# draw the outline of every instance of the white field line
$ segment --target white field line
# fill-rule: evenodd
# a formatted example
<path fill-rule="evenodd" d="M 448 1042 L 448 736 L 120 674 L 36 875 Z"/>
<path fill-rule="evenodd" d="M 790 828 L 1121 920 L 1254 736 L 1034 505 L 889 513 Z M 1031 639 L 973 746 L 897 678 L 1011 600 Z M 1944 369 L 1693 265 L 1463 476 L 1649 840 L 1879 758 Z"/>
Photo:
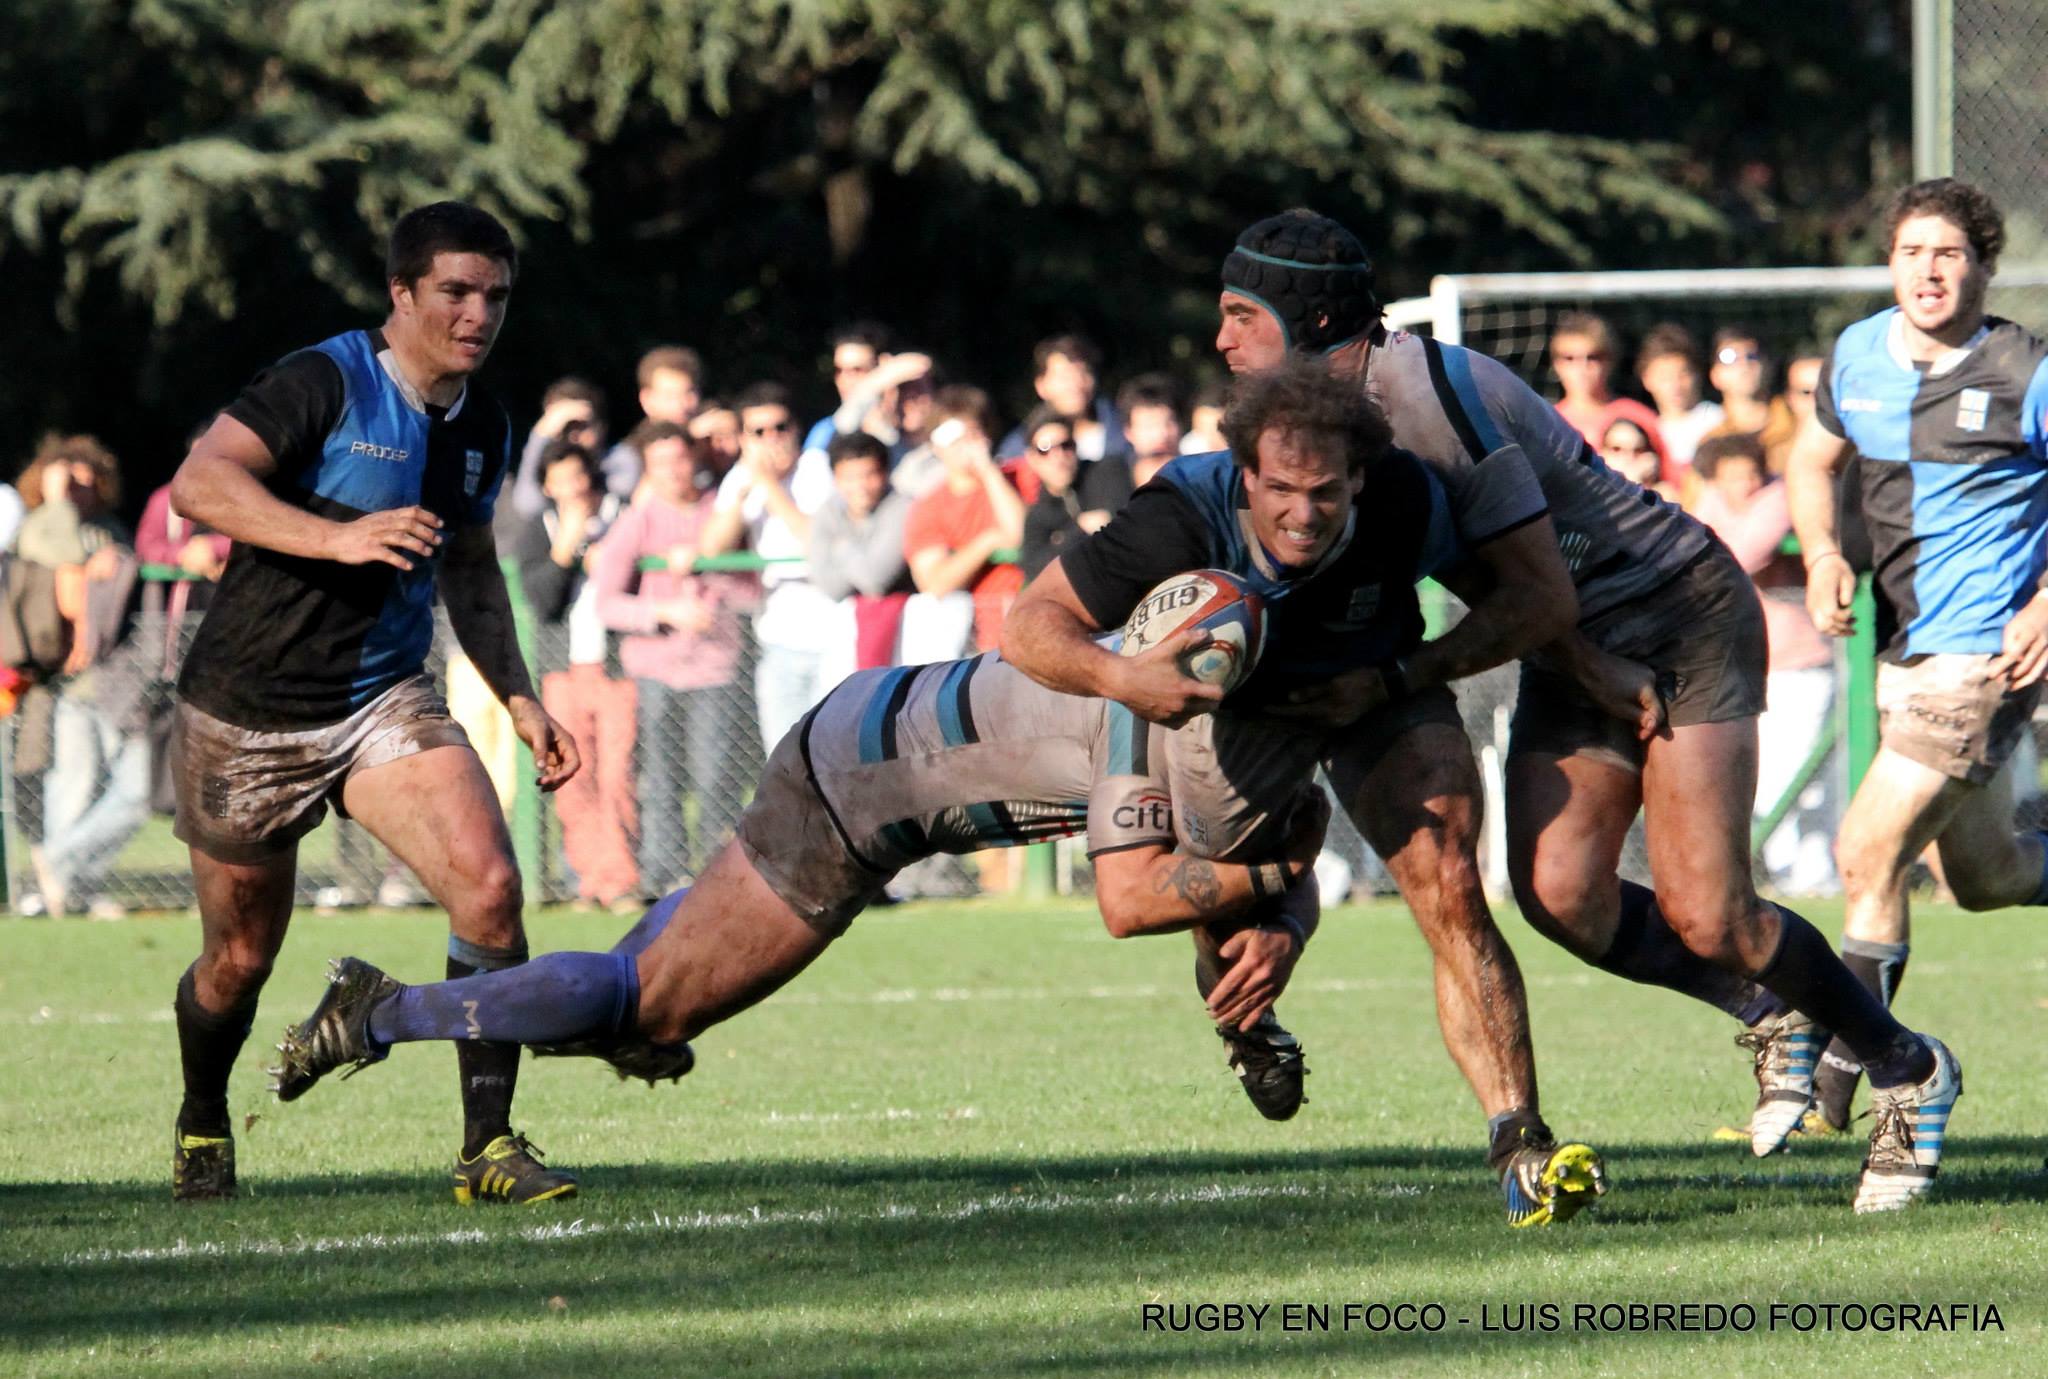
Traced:
<path fill-rule="evenodd" d="M 616 1223 L 577 1221 L 495 1233 L 476 1229 L 410 1234 L 367 1233 L 355 1236 L 209 1241 L 178 1240 L 169 1246 L 76 1251 L 62 1257 L 65 1265 L 369 1253 L 436 1247 L 584 1239 L 604 1236 L 744 1231 L 767 1227 L 913 1221 L 947 1223 L 987 1216 L 1056 1214 L 1072 1212 L 1120 1212 L 1205 1203 L 1325 1196 L 1325 1189 L 1296 1184 L 1226 1186 L 1119 1193 L 1096 1197 L 1065 1194 L 1001 1194 L 938 1207 L 891 1203 L 865 1212 L 831 1208 L 771 1211 L 756 1207 L 727 1212 L 657 1213 Z M 1419 1197 L 1429 1189 L 1418 1185 L 1398 1185 L 1366 1194 L 1393 1197 Z"/>
<path fill-rule="evenodd" d="M 769 999 L 776 1006 L 848 1006 L 1101 1000 L 1130 1001 L 1188 997 L 1192 984 L 1140 983 L 1135 984 L 1078 986 L 889 988 L 859 992 L 785 991 Z M 163 1024 L 175 1020 L 169 1008 L 132 1012 L 61 1011 L 47 1005 L 31 1011 L 0 1011 L 0 1026 Z M 1431 989 L 1432 979 L 1423 973 L 1413 977 L 1329 978 L 1298 981 L 1290 984 L 1290 994 L 1348 994 Z M 1561 974 L 1525 975 L 1525 985 L 1542 988 L 1585 988 L 1605 979 L 1591 968 Z M 1986 963 L 1929 961 L 1913 965 L 1918 980 L 1971 975 Z M 2000 971 L 2048 971 L 2048 958 L 1999 962 Z"/>

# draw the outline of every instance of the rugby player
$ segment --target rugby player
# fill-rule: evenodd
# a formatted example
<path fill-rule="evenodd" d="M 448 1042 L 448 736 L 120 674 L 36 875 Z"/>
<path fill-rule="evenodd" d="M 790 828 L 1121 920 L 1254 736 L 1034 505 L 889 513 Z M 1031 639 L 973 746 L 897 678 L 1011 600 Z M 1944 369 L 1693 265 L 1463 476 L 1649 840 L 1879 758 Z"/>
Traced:
<path fill-rule="evenodd" d="M 196 441 L 171 486 L 176 510 L 235 539 L 232 555 L 182 671 L 175 731 L 176 835 L 188 845 L 202 923 L 202 953 L 179 981 L 174 1003 L 186 1091 L 174 1131 L 173 1196 L 181 1202 L 232 1197 L 237 1189 L 227 1081 L 291 918 L 298 843 L 334 802 L 407 864 L 450 916 L 449 976 L 506 968 L 526 961 L 520 880 L 505 822 L 486 772 L 425 671 L 437 589 L 462 647 L 507 709 L 550 791 L 577 771 L 576 746 L 539 705 L 520 657 L 489 527 L 510 452 L 506 413 L 472 382 L 503 324 L 518 258 L 506 229 L 483 210 L 448 201 L 410 211 L 393 229 L 385 262 L 391 311 L 379 330 L 349 332 L 288 356 L 258 376 Z M 533 1202 L 574 1196 L 574 1176 L 546 1167 L 509 1121 L 520 1049 L 474 1042 L 457 1049 L 465 1132 L 453 1175 L 457 1201 Z"/>
<path fill-rule="evenodd" d="M 780 740 L 732 839 L 692 886 L 663 898 L 610 953 L 553 952 L 515 970 L 407 987 L 357 958 L 337 961 L 328 991 L 311 1017 L 286 1031 L 275 1086 L 281 1100 L 296 1099 L 333 1068 L 381 1061 L 394 1043 L 439 1039 L 520 1042 L 605 1058 L 623 1075 L 678 1078 L 692 1066 L 687 1040 L 767 997 L 820 955 L 903 866 L 940 852 L 963 853 L 1086 831 L 1103 922 L 1117 938 L 1220 923 L 1229 931 L 1260 924 L 1283 938 L 1279 954 L 1239 959 L 1242 939 L 1225 935 L 1220 950 L 1232 967 L 1210 1001 L 1217 1019 L 1255 1025 L 1279 994 L 1319 916 L 1312 866 L 1329 812 L 1318 790 L 1296 790 L 1279 815 L 1232 814 L 1233 835 L 1210 834 L 1219 851 L 1244 861 L 1211 860 L 1176 846 L 1176 813 L 1162 786 L 1177 734 L 1139 720 L 1123 706 L 1046 691 L 990 652 L 968 660 L 862 671 L 844 681 Z M 1170 658 L 1193 644 L 1196 634 L 1180 633 L 1144 654 Z"/>
<path fill-rule="evenodd" d="M 1293 350 L 1317 352 L 1336 376 L 1360 380 L 1391 422 L 1395 439 L 1433 467 L 1448 491 L 1462 536 L 1479 550 L 1518 493 L 1522 511 L 1547 512 L 1577 593 L 1577 628 L 1524 663 L 1507 770 L 1510 871 L 1521 911 L 1539 930 L 1602 970 L 1697 997 L 1738 1016 L 1755 1053 L 1760 1095 L 1751 1128 L 1753 1153 L 1774 1152 L 1805 1112 L 1820 1029 L 1841 1037 L 1922 1134 L 1915 1148 L 1879 1125 L 1854 1203 L 1859 1211 L 1898 1209 L 1928 1188 L 1961 1074 L 1940 1042 L 1900 1027 L 1804 918 L 1755 894 L 1748 841 L 1767 653 L 1755 591 L 1727 550 L 1692 518 L 1608 471 L 1573 428 L 1503 365 L 1475 352 L 1382 327 L 1370 290 L 1371 263 L 1358 239 L 1329 218 L 1298 210 L 1253 225 L 1225 261 L 1218 347 L 1234 372 L 1277 367 Z M 1322 698 L 1354 712 L 1403 701 L 1446 680 L 1444 638 L 1386 665 L 1342 676 Z M 1616 871 L 1623 841 L 1639 807 L 1645 815 L 1654 889 L 1619 881 Z M 1463 580 L 1477 617 L 1501 594 Z"/>
<path fill-rule="evenodd" d="M 1939 178 L 1905 187 L 1891 201 L 1885 220 L 1896 305 L 1843 331 L 1819 379 L 1815 409 L 1796 440 L 1787 468 L 1792 513 L 1808 571 L 1807 606 L 1817 627 L 1835 637 L 1850 633 L 1856 577 L 1841 551 L 1833 482 L 1852 448 L 1861 455 L 1863 513 L 1871 534 L 1879 589 L 1896 613 L 1896 629 L 1879 654 L 1880 747 L 1843 820 L 1836 848 L 1846 895 L 1844 955 L 1851 968 L 1887 1004 L 1896 993 L 1909 953 L 1908 870 L 1931 842 L 1938 847 L 1957 902 L 1972 911 L 2048 902 L 2048 849 L 2040 832 L 2013 832 L 2008 792 L 1991 786 L 2033 716 L 2048 658 L 2048 593 L 2042 589 L 2048 527 L 2048 344 L 2011 321 L 1986 315 L 1984 300 L 2004 239 L 2003 215 L 1987 195 L 1967 183 Z M 1828 1128 L 1844 1128 L 1860 1067 L 1839 1038 L 1827 1049 L 1816 1082 L 1817 1109 Z M 1879 1094 L 1874 1109 L 1900 1134 L 1917 1129 L 1892 1098 Z"/>
<path fill-rule="evenodd" d="M 1316 434 L 1383 419 L 1355 385 L 1283 349 L 1240 378 L 1224 418 L 1231 451 L 1178 458 L 1101 529 L 1050 564 L 1023 594 L 1004 629 L 1004 655 L 1049 687 L 1113 699 L 1152 721 L 1183 723 L 1211 740 L 1207 754 L 1184 753 L 1168 784 L 1179 809 L 1199 808 L 1213 796 L 1255 799 L 1297 788 L 1321 761 L 1363 835 L 1386 860 L 1434 952 L 1439 1013 L 1445 1041 L 1489 1118 L 1489 1164 L 1501 1179 L 1511 1222 L 1531 1225 L 1571 1215 L 1605 1187 L 1597 1157 L 1584 1145 L 1559 1146 L 1539 1114 L 1525 996 L 1514 956 L 1488 916 L 1474 857 L 1479 781 L 1447 681 L 1552 639 L 1571 625 L 1573 594 L 1539 497 L 1517 509 L 1490 495 L 1485 501 L 1499 517 L 1478 552 L 1500 572 L 1500 594 L 1413 661 L 1413 691 L 1364 703 L 1350 694 L 1361 675 L 1376 690 L 1421 643 L 1423 628 L 1414 582 L 1443 562 L 1416 559 L 1416 541 L 1443 519 L 1444 490 L 1412 456 L 1399 452 L 1337 460 Z M 1118 626 L 1164 571 L 1219 566 L 1245 579 L 1268 603 L 1267 645 L 1258 670 L 1219 715 L 1216 692 L 1179 674 L 1171 662 L 1133 663 L 1105 653 L 1092 640 L 1101 628 Z M 1332 274 L 1330 292 L 1362 317 L 1371 302 L 1368 279 Z M 1311 333 L 1311 347 L 1337 341 Z"/>

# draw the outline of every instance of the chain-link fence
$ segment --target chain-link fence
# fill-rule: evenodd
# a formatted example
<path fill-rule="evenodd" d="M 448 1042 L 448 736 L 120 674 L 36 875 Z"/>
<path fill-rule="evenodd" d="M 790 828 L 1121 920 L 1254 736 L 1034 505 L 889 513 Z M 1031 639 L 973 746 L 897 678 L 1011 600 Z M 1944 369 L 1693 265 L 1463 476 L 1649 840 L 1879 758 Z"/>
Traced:
<path fill-rule="evenodd" d="M 544 797 L 531 787 L 532 761 L 501 706 L 458 648 L 443 616 L 427 666 L 486 767 L 510 823 L 531 903 L 584 902 L 630 909 L 691 879 L 730 835 L 766 760 L 757 702 L 757 648 L 745 643 L 728 679 L 681 689 L 624 673 L 613 650 L 605 660 L 572 665 L 568 626 L 523 620 L 529 662 L 544 704 L 578 741 L 585 768 L 559 793 Z M 6 907 L 17 913 L 118 914 L 128 909 L 189 908 L 194 897 L 186 848 L 173 837 L 168 749 L 174 677 L 201 619 L 167 613 L 162 597 L 146 597 L 119 646 L 88 673 L 25 691 L 0 728 L 0 815 L 5 815 Z M 409 872 L 357 825 L 332 812 L 299 844 L 298 902 L 320 908 L 430 904 Z M 903 896 L 962 896 L 1013 885 L 1017 867 L 1012 857 L 948 858 L 906 870 L 894 889 Z M 1068 857 L 1060 869 L 1072 885 L 1087 886 L 1086 859 Z"/>
<path fill-rule="evenodd" d="M 1947 44 L 1935 42 L 1937 54 L 1945 50 L 1950 62 L 1947 140 L 1935 139 L 1935 158 L 1947 157 L 1949 171 L 1989 192 L 2005 214 L 2007 237 L 2005 263 L 2048 261 L 2048 7 L 2039 0 L 1944 0 L 1936 9 L 1947 8 Z M 2008 290 L 1992 308 L 2040 332 L 2048 331 L 2048 285 Z"/>

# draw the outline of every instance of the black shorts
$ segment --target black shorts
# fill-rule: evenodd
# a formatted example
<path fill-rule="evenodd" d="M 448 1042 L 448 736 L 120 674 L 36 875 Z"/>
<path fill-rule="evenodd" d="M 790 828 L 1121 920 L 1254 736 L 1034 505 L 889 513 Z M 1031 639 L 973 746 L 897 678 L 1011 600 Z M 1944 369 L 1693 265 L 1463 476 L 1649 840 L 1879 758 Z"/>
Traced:
<path fill-rule="evenodd" d="M 1753 581 L 1718 539 L 1666 584 L 1648 594 L 1602 613 L 1579 630 L 1603 650 L 1650 666 L 1673 690 L 1667 702 L 1668 721 L 1673 728 L 1756 717 L 1764 708 L 1768 653 L 1762 606 Z M 1633 772 L 1641 771 L 1646 744 L 1637 738 L 1635 724 L 1604 712 L 1574 681 L 1542 666 L 1524 663 L 1511 732 L 1510 753 L 1594 757 Z"/>

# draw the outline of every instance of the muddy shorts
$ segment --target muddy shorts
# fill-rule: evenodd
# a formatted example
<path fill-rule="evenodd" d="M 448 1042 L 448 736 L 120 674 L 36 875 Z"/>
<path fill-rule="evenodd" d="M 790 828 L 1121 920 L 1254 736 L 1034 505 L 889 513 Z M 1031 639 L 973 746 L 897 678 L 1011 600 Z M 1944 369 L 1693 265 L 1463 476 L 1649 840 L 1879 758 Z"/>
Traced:
<path fill-rule="evenodd" d="M 1879 662 L 1877 677 L 1881 746 L 1952 778 L 1980 785 L 1990 782 L 2011 755 L 2031 719 L 2043 688 L 2038 683 L 2016 693 L 1987 672 L 1993 655 L 1949 653 L 1919 656 L 1902 663 Z"/>
<path fill-rule="evenodd" d="M 171 746 L 176 795 L 175 837 L 209 856 L 228 863 L 254 863 L 287 853 L 322 820 L 331 801 L 339 812 L 341 788 L 351 775 L 441 746 L 469 746 L 465 732 L 452 718 L 431 677 L 421 675 L 404 680 L 340 722 L 297 731 L 254 730 L 226 723 L 182 702 L 177 706 Z"/>
<path fill-rule="evenodd" d="M 1753 582 L 1718 540 L 1662 587 L 1597 616 L 1579 630 L 1608 652 L 1650 666 L 1667 688 L 1668 721 L 1673 728 L 1759 716 L 1764 707 L 1768 654 L 1762 607 Z M 1641 772 L 1646 744 L 1636 737 L 1635 724 L 1606 713 L 1575 682 L 1550 669 L 1524 662 L 1511 730 L 1510 752 L 1593 757 L 1632 772 Z"/>

